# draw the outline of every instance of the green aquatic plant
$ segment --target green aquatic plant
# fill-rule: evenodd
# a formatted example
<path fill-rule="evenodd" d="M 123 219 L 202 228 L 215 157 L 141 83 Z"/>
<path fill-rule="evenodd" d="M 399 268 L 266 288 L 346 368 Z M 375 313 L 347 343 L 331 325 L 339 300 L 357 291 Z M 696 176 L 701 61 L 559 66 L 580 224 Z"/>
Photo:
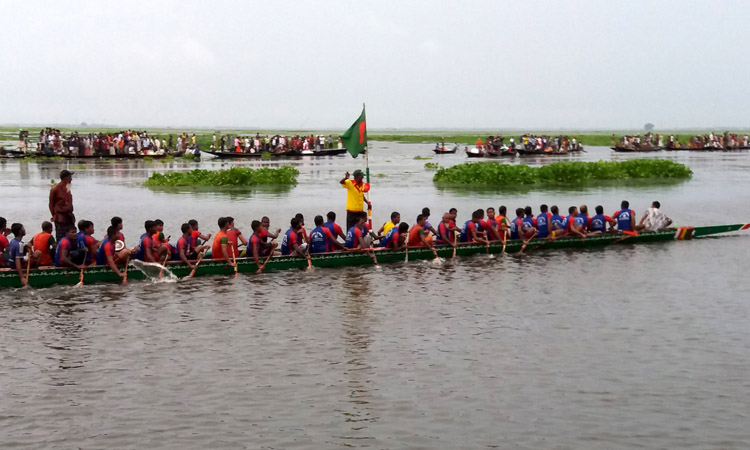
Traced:
<path fill-rule="evenodd" d="M 524 165 L 512 165 L 496 163 L 465 163 L 446 168 L 439 168 L 433 178 L 433 182 L 452 184 L 468 184 L 494 186 L 500 186 L 516 184 L 539 184 L 543 183 L 571 185 L 589 181 L 639 179 L 683 179 L 690 178 L 693 172 L 687 166 L 669 160 L 647 159 L 634 159 L 626 161 L 564 162 L 553 163 L 540 167 L 531 167 Z"/>
<path fill-rule="evenodd" d="M 435 162 L 429 162 L 424 164 L 425 169 L 437 169 L 439 168 L 439 164 Z"/>
<path fill-rule="evenodd" d="M 287 166 L 278 168 L 263 168 L 255 169 L 240 167 L 216 171 L 197 169 L 183 172 L 169 171 L 164 173 L 154 172 L 143 185 L 150 186 L 243 186 L 266 185 L 296 185 L 296 177 L 300 174 L 297 169 Z"/>
<path fill-rule="evenodd" d="M 419 155 L 412 158 L 415 160 L 431 160 L 432 158 L 433 157 L 429 157 L 419 156 Z"/>
<path fill-rule="evenodd" d="M 272 154 L 269 152 L 263 152 L 261 155 L 261 159 L 264 160 L 271 160 L 272 158 Z"/>
<path fill-rule="evenodd" d="M 388 176 L 388 175 L 384 173 L 379 173 L 374 175 L 376 176 L 374 177 L 383 178 Z"/>

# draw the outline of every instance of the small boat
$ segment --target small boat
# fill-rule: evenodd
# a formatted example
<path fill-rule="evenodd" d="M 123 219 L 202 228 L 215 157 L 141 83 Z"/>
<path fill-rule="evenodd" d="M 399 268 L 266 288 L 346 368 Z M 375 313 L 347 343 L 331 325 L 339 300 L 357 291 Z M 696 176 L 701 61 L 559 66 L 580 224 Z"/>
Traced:
<path fill-rule="evenodd" d="M 467 156 L 468 157 L 473 158 L 480 157 L 484 157 L 485 153 L 484 149 L 476 147 L 470 148 L 472 149 L 465 148 L 465 152 Z"/>
<path fill-rule="evenodd" d="M 443 146 L 434 148 L 433 151 L 436 154 L 455 154 L 457 151 L 459 147 L 460 146 L 456 144 L 452 149 L 449 149 Z"/>
<path fill-rule="evenodd" d="M 262 158 L 265 153 L 270 154 L 272 158 L 287 157 L 320 157 L 341 155 L 347 153 L 347 148 L 337 148 L 335 149 L 307 150 L 286 150 L 274 152 L 257 152 L 253 153 L 239 152 L 226 152 L 206 150 L 204 152 L 223 159 L 243 159 Z"/>
<path fill-rule="evenodd" d="M 676 240 L 684 240 L 737 231 L 750 229 L 750 223 L 742 224 L 671 228 L 659 231 L 628 234 L 615 233 L 588 237 L 584 240 L 577 237 L 566 237 L 553 240 L 545 239 L 533 239 L 525 248 L 526 252 L 541 250 L 594 248 L 617 244 L 637 244 Z M 79 282 L 81 272 L 73 268 L 42 268 L 29 271 L 29 285 L 35 288 L 56 285 L 74 285 Z M 309 261 L 310 266 L 332 268 L 375 264 L 373 257 L 363 251 L 312 254 Z M 463 257 L 479 254 L 498 254 L 503 252 L 503 242 L 495 241 L 489 245 L 474 243 L 458 244 L 455 254 Z M 268 271 L 278 270 L 303 269 L 308 267 L 308 259 L 296 256 L 274 256 L 269 259 L 265 267 Z M 83 280 L 85 284 L 106 282 L 115 283 L 122 281 L 108 266 L 93 266 L 83 270 Z M 234 267 L 223 260 L 210 260 L 204 259 L 196 271 L 194 276 L 213 275 L 228 275 L 236 273 Z M 390 263 L 407 261 L 405 251 L 399 250 L 375 249 L 374 253 L 378 263 Z M 8 268 L 0 270 L 0 288 L 20 288 L 22 284 L 16 271 Z M 435 257 L 432 251 L 425 247 L 409 247 L 407 257 L 411 260 L 427 260 Z M 236 258 L 237 272 L 248 273 L 256 273 L 258 268 L 253 258 Z M 181 262 L 168 262 L 167 267 L 175 276 L 184 277 L 190 274 L 191 270 L 189 266 Z M 504 251 L 508 253 L 518 253 L 524 248 L 521 240 L 509 240 Z M 438 257 L 451 258 L 454 250 L 450 245 L 434 246 Z M 127 272 L 128 280 L 141 280 L 148 277 L 134 266 L 129 266 Z"/>
<path fill-rule="evenodd" d="M 41 153 L 31 153 L 27 155 L 38 159 L 52 158 L 76 159 L 117 160 L 136 160 L 149 158 L 150 159 L 161 159 L 170 156 L 181 156 L 177 154 L 171 155 L 166 153 L 154 154 L 133 154 L 129 153 L 125 154 L 116 154 L 112 155 L 108 154 L 104 155 L 83 155 L 57 154 L 49 155 Z"/>
<path fill-rule="evenodd" d="M 652 152 L 664 150 L 660 147 L 644 147 L 636 148 L 616 146 L 614 147 L 609 147 L 613 150 L 617 152 L 628 153 L 637 153 Z"/>
<path fill-rule="evenodd" d="M 490 148 L 486 150 L 486 157 L 513 157 L 517 155 L 518 151 L 512 147 L 502 146 L 498 147 Z"/>

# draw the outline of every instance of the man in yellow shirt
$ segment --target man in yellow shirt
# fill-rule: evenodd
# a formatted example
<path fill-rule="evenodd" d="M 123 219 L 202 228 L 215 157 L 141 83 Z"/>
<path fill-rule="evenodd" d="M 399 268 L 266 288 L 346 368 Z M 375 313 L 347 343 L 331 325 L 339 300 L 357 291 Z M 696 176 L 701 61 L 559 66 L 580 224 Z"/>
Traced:
<path fill-rule="evenodd" d="M 364 203 L 367 203 L 369 209 L 372 203 L 365 199 L 364 194 L 370 190 L 370 184 L 363 182 L 364 174 L 360 169 L 354 171 L 353 176 L 353 180 L 349 180 L 350 174 L 346 172 L 345 177 L 340 180 L 340 184 L 347 189 L 347 200 L 346 204 L 347 216 L 346 221 L 347 225 L 346 228 L 347 230 L 354 226 L 361 215 L 366 214 L 364 208 Z"/>

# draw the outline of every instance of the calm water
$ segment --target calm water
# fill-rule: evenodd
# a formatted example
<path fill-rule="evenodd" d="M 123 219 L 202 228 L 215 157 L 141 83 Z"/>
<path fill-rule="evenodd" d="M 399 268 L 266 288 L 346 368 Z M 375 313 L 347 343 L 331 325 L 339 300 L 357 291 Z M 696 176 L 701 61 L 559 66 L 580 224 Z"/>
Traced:
<path fill-rule="evenodd" d="M 747 234 L 714 239 L 580 251 L 543 252 L 522 256 L 464 258 L 439 265 L 427 262 L 329 270 L 279 272 L 238 278 L 206 277 L 178 283 L 131 282 L 127 287 L 112 285 L 0 291 L 0 442 L 3 448 L 389 448 L 571 448 L 745 448 L 749 447 L 750 285 L 747 281 Z M 111 215 L 122 215 L 129 243 L 135 242 L 144 219 L 163 218 L 173 238 L 184 220 L 198 218 L 205 232 L 214 232 L 216 217 L 230 214 L 248 234 L 250 220 L 267 214 L 281 229 L 297 211 L 306 215 L 309 229 L 314 215 L 336 210 L 343 221 L 345 192 L 337 184 L 343 173 L 363 166 L 362 161 L 345 157 L 296 163 L 301 173 L 298 186 L 285 190 L 214 192 L 209 190 L 153 191 L 139 186 L 151 170 L 188 169 L 195 164 L 88 163 L 0 161 L 1 214 L 11 222 L 22 220 L 31 235 L 49 215 L 46 208 L 50 180 L 66 165 L 76 171 L 73 188 L 77 217 L 93 219 L 101 236 Z M 610 186 L 602 189 L 503 191 L 438 189 L 416 155 L 430 156 L 430 146 L 375 143 L 371 151 L 373 180 L 372 198 L 377 226 L 395 209 L 411 221 L 424 205 L 436 214 L 455 206 L 462 221 L 477 207 L 552 204 L 602 204 L 610 214 L 627 198 L 638 214 L 654 199 L 680 225 L 744 222 L 750 214 L 750 153 L 659 154 L 688 164 L 695 172 L 694 179 L 680 184 Z M 623 158 L 601 147 L 571 160 Z M 432 160 L 447 165 L 465 161 L 464 155 L 441 155 Z M 203 161 L 196 167 L 215 168 L 232 163 Z M 534 166 L 552 159 L 523 159 Z"/>

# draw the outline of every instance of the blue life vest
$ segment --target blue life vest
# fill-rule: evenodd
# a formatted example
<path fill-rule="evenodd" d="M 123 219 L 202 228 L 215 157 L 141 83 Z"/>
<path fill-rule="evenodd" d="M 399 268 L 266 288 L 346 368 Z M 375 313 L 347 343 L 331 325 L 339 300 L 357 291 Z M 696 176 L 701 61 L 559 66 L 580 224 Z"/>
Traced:
<path fill-rule="evenodd" d="M 323 230 L 323 229 L 328 227 L 318 226 L 311 231 L 310 236 L 311 248 L 310 253 L 323 253 L 329 251 L 328 246 L 327 238 Z"/>
<path fill-rule="evenodd" d="M 523 219 L 523 228 L 526 229 L 534 228 L 534 221 L 532 217 L 526 216 Z"/>
<path fill-rule="evenodd" d="M 537 216 L 537 226 L 538 232 L 537 237 L 544 238 L 549 236 L 549 222 L 548 220 L 551 215 L 547 212 L 548 213 L 542 213 Z"/>
<path fill-rule="evenodd" d="M 330 221 L 323 223 L 323 227 L 328 228 L 333 236 L 336 237 L 336 233 L 335 229 L 334 222 Z"/>
<path fill-rule="evenodd" d="M 607 222 L 605 216 L 601 214 L 596 214 L 598 215 L 593 216 L 591 223 L 591 230 L 595 232 L 595 231 L 599 231 L 605 234 L 606 230 L 606 224 Z"/>
<path fill-rule="evenodd" d="M 620 210 L 616 216 L 617 223 L 617 227 L 619 231 L 632 231 L 631 224 L 631 218 L 633 214 L 633 210 L 629 209 L 623 209 L 625 210 Z"/>
<path fill-rule="evenodd" d="M 454 235 L 456 231 L 449 230 L 447 225 L 443 222 L 441 222 L 438 227 L 438 236 L 436 241 L 442 243 L 452 243 L 455 238 Z M 442 236 L 446 235 L 451 242 L 444 242 Z"/>

